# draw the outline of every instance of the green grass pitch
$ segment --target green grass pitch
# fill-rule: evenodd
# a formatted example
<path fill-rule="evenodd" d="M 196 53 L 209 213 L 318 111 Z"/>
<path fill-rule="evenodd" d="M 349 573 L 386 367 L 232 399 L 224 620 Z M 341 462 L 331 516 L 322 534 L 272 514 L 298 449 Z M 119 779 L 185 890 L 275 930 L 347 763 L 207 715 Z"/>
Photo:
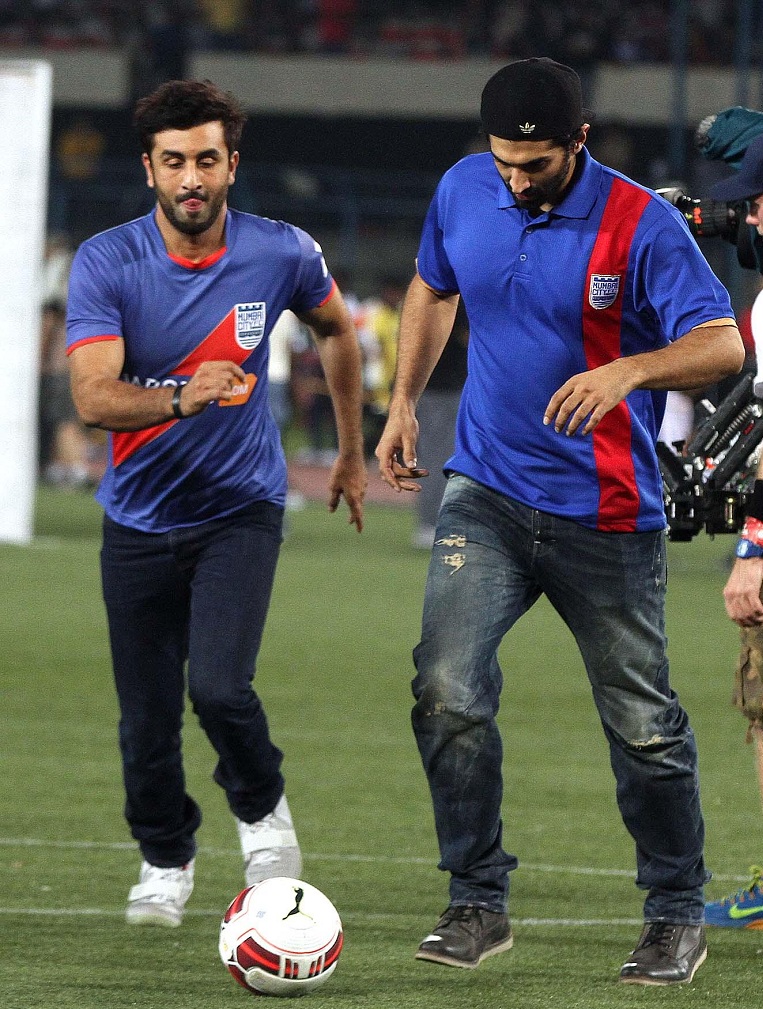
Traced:
<path fill-rule="evenodd" d="M 712 930 L 709 957 L 690 986 L 666 989 L 617 985 L 617 972 L 636 940 L 642 897 L 633 884 L 633 847 L 618 818 L 606 749 L 572 637 L 543 599 L 511 633 L 500 652 L 506 680 L 500 717 L 505 746 L 505 839 L 521 863 L 511 882 L 515 948 L 470 972 L 413 961 L 413 952 L 447 902 L 446 879 L 438 870 L 429 798 L 409 727 L 411 652 L 417 638 L 427 558 L 408 547 L 412 517 L 409 509 L 370 506 L 362 536 L 318 504 L 290 517 L 257 676 L 275 740 L 284 748 L 288 794 L 305 856 L 304 876 L 332 898 L 345 924 L 346 945 L 334 977 L 306 1003 L 313 1009 L 403 1009 L 692 1007 L 748 1008 L 758 1003 L 763 962 L 763 932 Z M 0 768 L 0 994 L 8 1009 L 232 1009 L 252 998 L 232 981 L 217 957 L 217 930 L 222 911 L 244 884 L 233 821 L 212 778 L 213 753 L 188 710 L 184 736 L 189 787 L 204 809 L 196 887 L 181 930 L 128 929 L 122 918 L 127 889 L 135 882 L 139 858 L 124 825 L 113 690 L 98 579 L 99 509 L 88 494 L 39 493 L 36 540 L 28 547 L 0 545 Z M 721 593 L 734 540 L 699 536 L 692 543 L 670 545 L 668 628 L 673 681 L 691 717 L 699 741 L 712 898 L 733 891 L 746 879 L 749 864 L 763 860 L 763 822 L 751 748 L 744 743 L 744 719 L 729 706 L 738 635 L 723 612 Z"/>

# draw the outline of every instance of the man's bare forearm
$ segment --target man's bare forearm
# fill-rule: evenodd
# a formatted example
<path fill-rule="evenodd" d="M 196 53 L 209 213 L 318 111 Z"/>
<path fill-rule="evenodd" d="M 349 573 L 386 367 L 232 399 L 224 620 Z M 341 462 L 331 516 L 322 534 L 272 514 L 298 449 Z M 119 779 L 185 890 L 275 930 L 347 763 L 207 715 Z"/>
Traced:
<path fill-rule="evenodd" d="M 403 306 L 401 315 L 396 372 L 392 400 L 415 404 L 424 390 L 452 330 L 459 299 L 459 294 L 441 294 L 430 289 L 417 274 L 410 284 Z"/>

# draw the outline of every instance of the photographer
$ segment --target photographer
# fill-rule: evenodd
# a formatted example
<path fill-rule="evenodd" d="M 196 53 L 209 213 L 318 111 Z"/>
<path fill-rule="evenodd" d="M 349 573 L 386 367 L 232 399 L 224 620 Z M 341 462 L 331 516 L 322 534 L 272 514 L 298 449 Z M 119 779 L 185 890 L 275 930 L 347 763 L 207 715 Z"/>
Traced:
<path fill-rule="evenodd" d="M 748 741 L 755 740 L 759 782 L 763 798 L 763 602 L 760 597 L 763 586 L 763 456 L 758 465 L 753 493 L 746 506 L 746 519 L 736 549 L 736 560 L 723 592 L 727 615 L 741 627 L 741 647 L 735 679 L 734 704 L 749 718 Z M 747 212 L 743 222 L 751 228 L 739 227 L 741 239 L 748 241 L 755 258 L 739 255 L 741 265 L 763 271 L 763 134 L 749 143 L 736 173 L 716 184 L 711 190 L 712 199 L 722 201 L 747 201 Z M 733 895 L 706 905 L 706 921 L 708 925 L 763 929 L 763 878 L 760 867 L 753 867 L 751 884 Z M 763 364 L 763 292 L 757 297 L 752 316 L 753 335 L 758 349 L 758 373 L 755 383 L 755 392 L 759 397 L 763 391 L 760 384 Z"/>

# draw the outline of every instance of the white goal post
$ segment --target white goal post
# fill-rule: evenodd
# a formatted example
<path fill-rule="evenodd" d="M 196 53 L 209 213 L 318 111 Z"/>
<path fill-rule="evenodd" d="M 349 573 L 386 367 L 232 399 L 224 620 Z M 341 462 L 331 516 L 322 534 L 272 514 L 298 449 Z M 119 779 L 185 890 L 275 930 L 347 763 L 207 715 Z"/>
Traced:
<path fill-rule="evenodd" d="M 2 59 L 0 63 L 0 134 L 4 139 L 4 163 L 0 175 L 0 540 L 24 543 L 32 538 L 37 466 L 37 420 L 41 284 L 47 198 L 49 146 L 52 94 L 52 70 L 45 61 Z"/>

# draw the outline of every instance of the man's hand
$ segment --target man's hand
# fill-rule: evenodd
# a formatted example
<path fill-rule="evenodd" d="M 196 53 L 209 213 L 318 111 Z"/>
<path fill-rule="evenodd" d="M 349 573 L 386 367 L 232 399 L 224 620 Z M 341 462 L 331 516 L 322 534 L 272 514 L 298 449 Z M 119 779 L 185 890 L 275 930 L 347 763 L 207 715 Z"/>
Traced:
<path fill-rule="evenodd" d="M 115 432 L 137 431 L 168 423 L 172 419 L 171 399 L 175 390 L 168 386 L 145 387 L 121 380 L 125 365 L 124 342 L 120 337 L 81 345 L 73 351 L 69 359 L 72 393 L 79 416 L 87 426 Z M 193 416 L 202 412 L 211 402 L 231 400 L 234 388 L 247 382 L 241 367 L 230 361 L 204 361 L 191 379 L 180 387 L 180 408 L 183 416 Z"/>
<path fill-rule="evenodd" d="M 203 361 L 193 376 L 182 388 L 180 399 L 180 407 L 184 416 L 194 416 L 202 412 L 210 403 L 220 400 L 228 400 L 232 398 L 234 388 L 246 383 L 245 373 L 240 367 L 231 361 Z"/>
<path fill-rule="evenodd" d="M 574 375 L 559 388 L 548 403 L 543 420 L 544 425 L 553 424 L 556 431 L 571 436 L 579 432 L 583 435 L 590 434 L 606 414 L 621 402 L 636 386 L 627 358 L 621 358 L 595 369 Z"/>
<path fill-rule="evenodd" d="M 390 407 L 389 416 L 375 453 L 379 463 L 380 474 L 383 480 L 398 493 L 402 490 L 416 492 L 421 490 L 418 479 L 427 476 L 429 471 L 418 467 L 416 455 L 416 446 L 419 429 L 412 404 L 399 405 L 393 403 Z"/>
<path fill-rule="evenodd" d="M 723 592 L 726 611 L 729 617 L 741 627 L 753 627 L 763 624 L 763 603 L 760 598 L 761 588 L 763 584 L 763 558 L 754 557 L 752 558 L 737 558 Z"/>
<path fill-rule="evenodd" d="M 337 509 L 341 497 L 344 497 L 350 512 L 349 523 L 355 525 L 358 532 L 363 530 L 363 506 L 368 480 L 366 467 L 361 453 L 350 455 L 346 457 L 338 456 L 333 465 L 329 479 L 329 512 L 334 513 Z"/>

